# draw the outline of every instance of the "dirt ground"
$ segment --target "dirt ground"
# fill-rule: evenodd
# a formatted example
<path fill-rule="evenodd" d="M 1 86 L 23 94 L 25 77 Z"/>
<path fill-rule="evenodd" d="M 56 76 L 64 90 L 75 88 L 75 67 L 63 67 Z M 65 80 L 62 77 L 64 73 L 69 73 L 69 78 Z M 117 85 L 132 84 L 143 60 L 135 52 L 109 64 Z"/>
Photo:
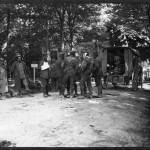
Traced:
<path fill-rule="evenodd" d="M 72 99 L 68 98 L 64 99 L 60 99 L 57 92 L 50 93 L 53 96 L 44 99 L 42 93 L 34 94 L 33 98 L 26 96 L 22 98 L 11 98 L 4 100 L 0 100 L 0 141 L 6 140 L 15 143 L 10 146 L 23 147 L 133 147 L 150 146 L 149 140 L 150 130 L 150 121 L 149 117 L 150 111 L 150 91 L 150 85 L 145 84 L 146 90 L 139 90 L 136 92 L 132 92 L 130 88 L 119 88 L 115 89 L 111 87 L 103 91 L 103 98 L 85 99 L 80 100 L 76 98 Z"/>

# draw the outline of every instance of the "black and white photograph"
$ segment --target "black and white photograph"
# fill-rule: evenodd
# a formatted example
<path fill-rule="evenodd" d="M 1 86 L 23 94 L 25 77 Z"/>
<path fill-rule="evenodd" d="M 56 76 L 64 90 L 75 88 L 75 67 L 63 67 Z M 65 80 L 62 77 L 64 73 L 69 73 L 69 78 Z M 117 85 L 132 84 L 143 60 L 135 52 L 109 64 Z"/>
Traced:
<path fill-rule="evenodd" d="M 150 147 L 150 1 L 146 0 L 140 1 L 124 0 L 56 0 L 2 0 L 0 3 L 0 148 L 21 147 L 66 147 L 70 148 L 77 147 Z"/>

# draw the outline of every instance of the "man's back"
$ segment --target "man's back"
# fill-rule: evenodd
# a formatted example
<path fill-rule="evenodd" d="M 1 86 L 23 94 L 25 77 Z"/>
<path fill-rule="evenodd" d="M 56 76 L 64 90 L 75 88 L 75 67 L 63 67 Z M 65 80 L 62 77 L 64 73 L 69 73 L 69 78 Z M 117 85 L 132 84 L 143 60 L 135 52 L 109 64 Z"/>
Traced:
<path fill-rule="evenodd" d="M 63 73 L 63 69 L 62 64 L 63 64 L 63 60 L 59 59 L 54 63 L 54 67 L 55 66 L 51 71 L 54 71 L 54 78 L 56 78 L 61 77 Z"/>
<path fill-rule="evenodd" d="M 87 76 L 91 75 L 93 66 L 92 59 L 90 57 L 86 57 L 83 61 L 82 66 L 81 65 L 82 73 L 85 75 L 89 75 Z"/>
<path fill-rule="evenodd" d="M 71 69 L 75 70 L 77 66 L 77 62 L 78 62 L 74 57 L 70 56 L 69 56 L 65 59 L 64 64 L 64 69 Z"/>
<path fill-rule="evenodd" d="M 99 57 L 97 57 L 94 59 L 93 66 L 93 76 L 98 76 L 102 75 L 102 63 Z"/>

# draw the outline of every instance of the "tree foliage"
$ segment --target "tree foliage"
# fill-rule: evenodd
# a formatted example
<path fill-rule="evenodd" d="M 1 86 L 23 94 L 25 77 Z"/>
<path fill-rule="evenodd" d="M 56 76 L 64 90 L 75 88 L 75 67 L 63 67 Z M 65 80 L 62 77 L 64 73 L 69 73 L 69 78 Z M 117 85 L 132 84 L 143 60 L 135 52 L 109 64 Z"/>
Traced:
<path fill-rule="evenodd" d="M 44 46 L 44 50 L 51 51 L 55 47 L 60 51 L 71 50 L 76 43 L 80 41 L 92 41 L 93 39 L 97 41 L 101 41 L 105 40 L 109 38 L 111 40 L 111 44 L 117 46 L 122 46 L 141 47 L 150 47 L 150 6 L 146 4 L 91 4 L 81 3 L 83 4 L 75 3 L 61 3 L 40 4 L 0 4 L 0 40 L 0 54 L 4 56 L 7 60 L 9 65 L 13 62 L 17 53 L 21 53 L 28 66 L 34 61 L 39 61 Z"/>
<path fill-rule="evenodd" d="M 111 32 L 111 36 L 114 40 L 115 39 L 113 44 L 116 45 L 128 45 L 132 47 L 147 46 L 149 46 L 150 44 L 150 23 L 149 21 L 150 19 L 148 15 L 149 14 L 150 8 L 148 4 L 117 4 L 113 6 L 113 18 L 109 27 L 109 31 Z"/>

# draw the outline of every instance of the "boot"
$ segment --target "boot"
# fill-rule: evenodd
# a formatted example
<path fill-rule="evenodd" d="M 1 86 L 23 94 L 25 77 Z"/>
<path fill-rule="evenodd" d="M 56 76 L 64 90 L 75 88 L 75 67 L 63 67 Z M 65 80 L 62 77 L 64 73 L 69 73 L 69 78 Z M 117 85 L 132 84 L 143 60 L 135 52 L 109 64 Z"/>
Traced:
<path fill-rule="evenodd" d="M 46 89 L 47 88 L 43 87 L 43 97 L 48 97 L 48 95 L 46 93 Z"/>
<path fill-rule="evenodd" d="M 75 88 L 75 96 L 78 96 L 77 88 L 77 84 L 76 83 L 74 84 Z"/>
<path fill-rule="evenodd" d="M 31 97 L 35 97 L 30 93 L 32 92 L 28 91 L 28 96 Z"/>
<path fill-rule="evenodd" d="M 18 91 L 18 95 L 21 99 L 23 96 L 21 92 L 21 90 Z"/>
<path fill-rule="evenodd" d="M 58 90 L 59 88 L 59 97 L 62 98 L 64 97 L 63 94 L 61 86 L 59 86 Z"/>
<path fill-rule="evenodd" d="M 34 97 L 29 91 L 28 96 L 30 97 Z"/>
<path fill-rule="evenodd" d="M 84 86 L 84 95 L 88 94 L 87 93 L 87 88 L 85 84 Z"/>
<path fill-rule="evenodd" d="M 98 87 L 98 96 L 97 94 L 98 98 L 100 98 L 102 97 L 102 86 L 98 86 L 97 89 Z"/>
<path fill-rule="evenodd" d="M 64 87 L 62 87 L 60 93 L 60 98 L 65 98 L 65 93 L 64 95 L 65 91 Z"/>
<path fill-rule="evenodd" d="M 2 98 L 2 94 L 0 92 L 0 100 L 5 100 Z"/>
<path fill-rule="evenodd" d="M 72 88 L 70 91 L 70 98 L 74 98 L 75 97 L 74 92 L 74 90 Z"/>
<path fill-rule="evenodd" d="M 92 87 L 90 85 L 88 88 L 89 91 L 89 95 L 86 96 L 91 99 L 92 97 Z"/>
<path fill-rule="evenodd" d="M 77 98 L 80 99 L 84 99 L 85 98 L 84 95 L 84 89 L 81 88 L 80 91 L 81 89 L 81 93 L 79 97 Z"/>
<path fill-rule="evenodd" d="M 52 95 L 48 94 L 48 86 L 46 86 L 45 90 L 46 88 L 46 92 L 47 96 L 51 96 Z"/>
<path fill-rule="evenodd" d="M 67 88 L 67 95 L 70 95 L 70 89 Z"/>

